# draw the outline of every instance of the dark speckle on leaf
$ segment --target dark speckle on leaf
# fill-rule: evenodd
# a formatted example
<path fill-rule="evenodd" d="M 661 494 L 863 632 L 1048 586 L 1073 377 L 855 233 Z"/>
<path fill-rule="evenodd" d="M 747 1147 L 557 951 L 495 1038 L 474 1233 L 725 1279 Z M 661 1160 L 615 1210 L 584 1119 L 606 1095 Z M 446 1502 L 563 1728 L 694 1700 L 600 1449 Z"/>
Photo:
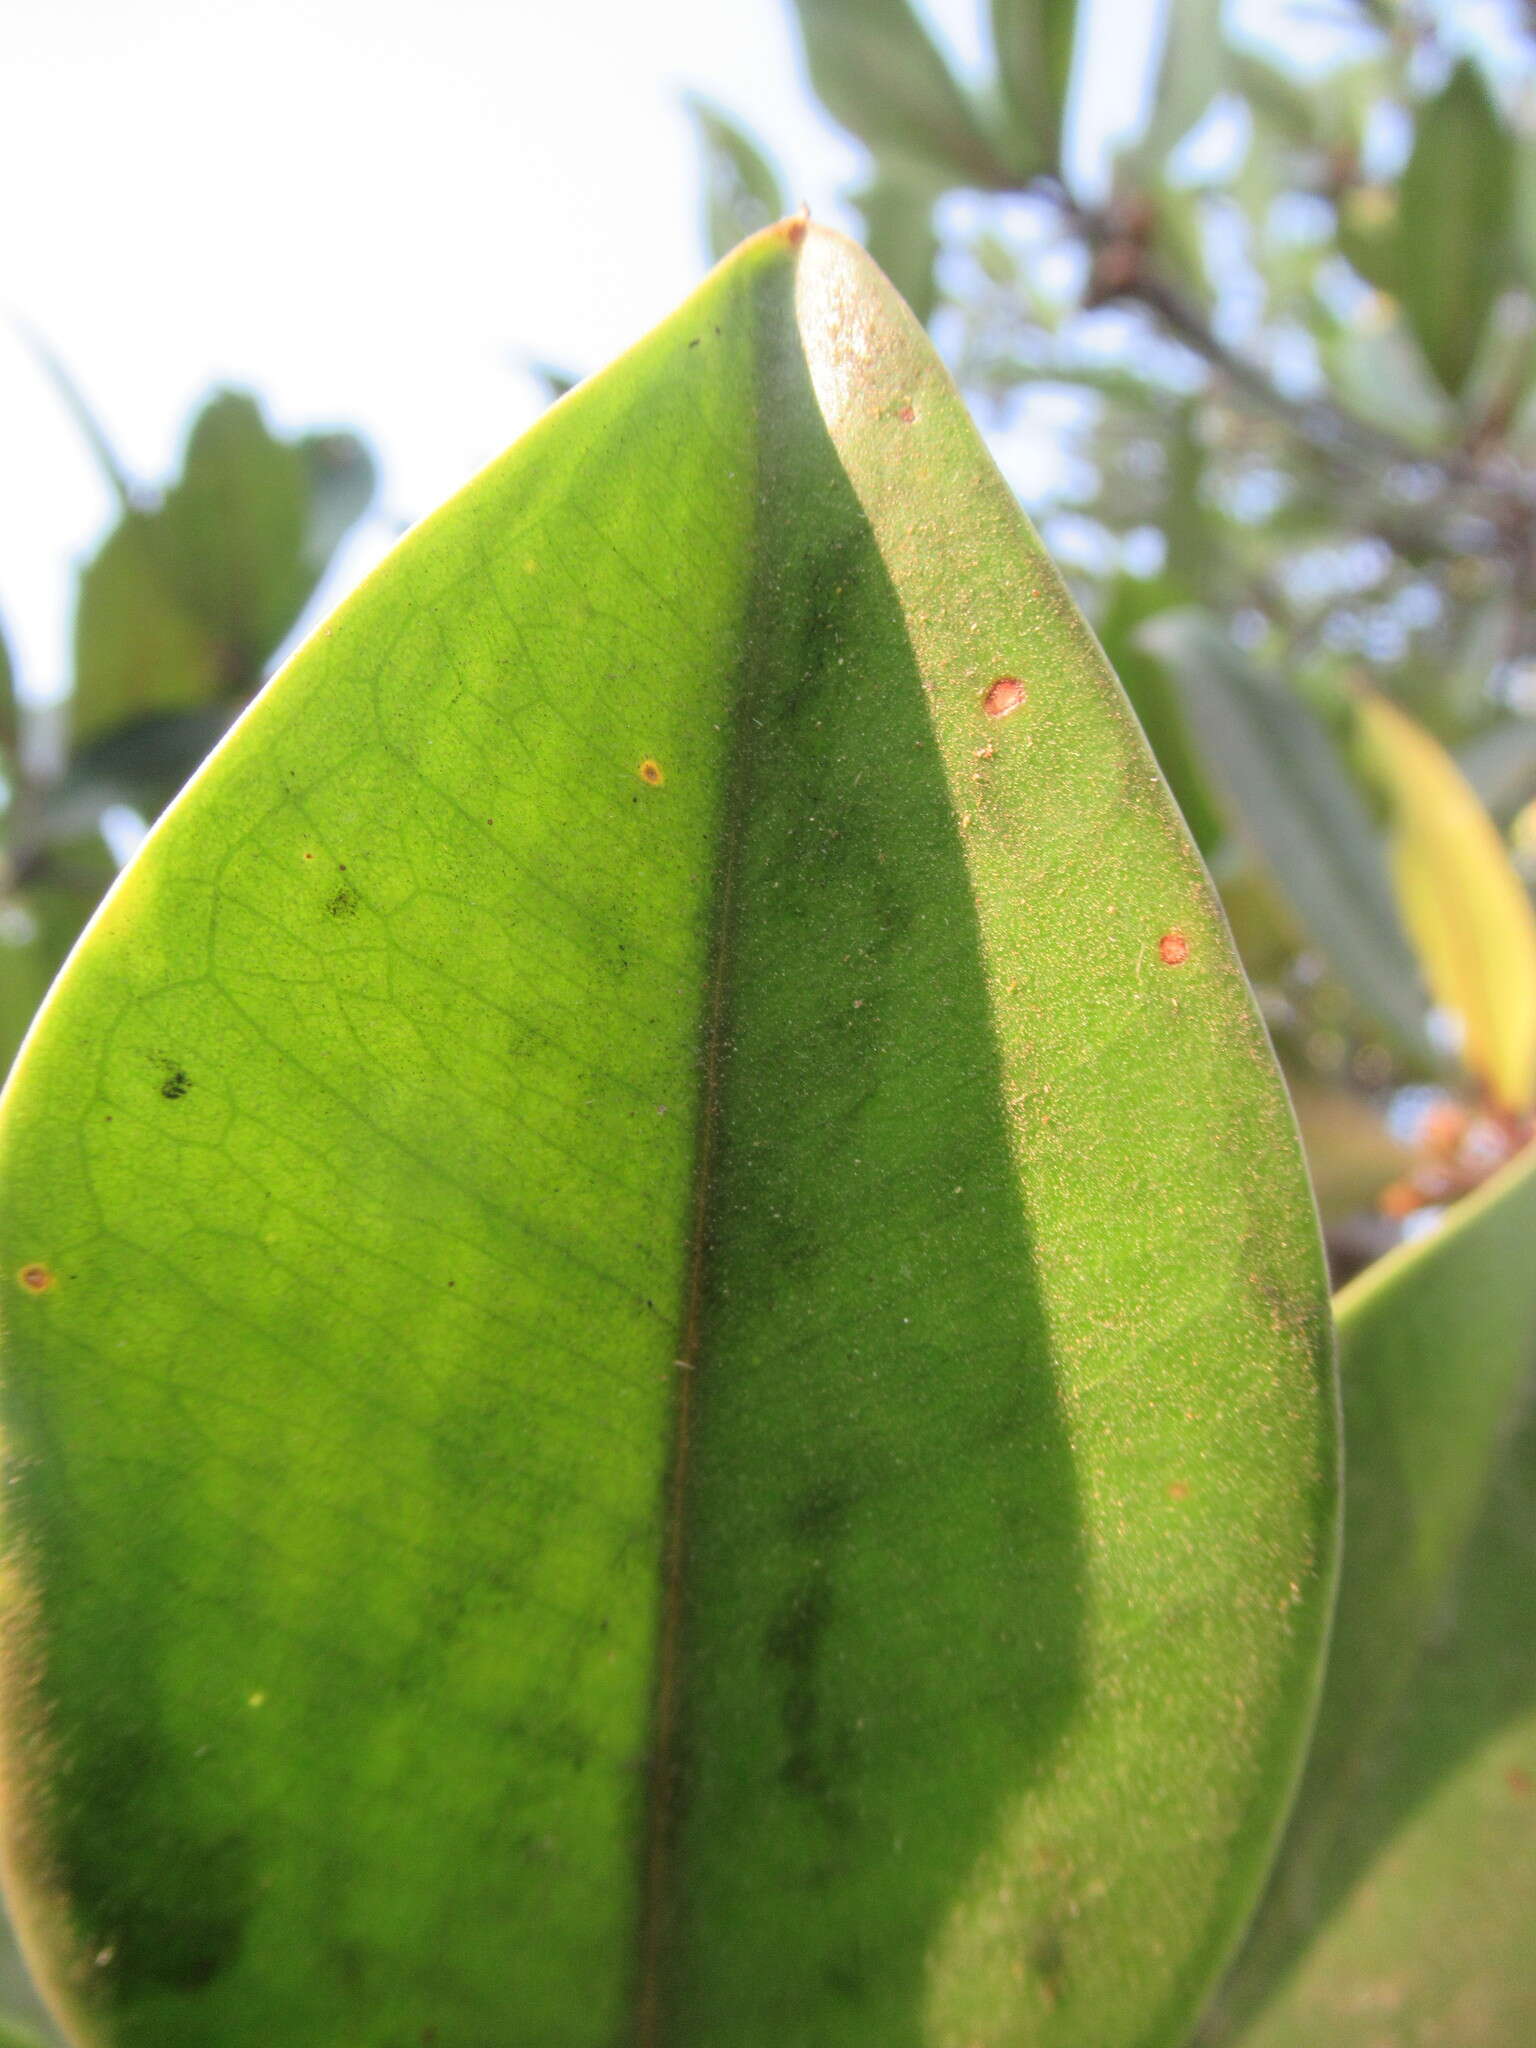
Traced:
<path fill-rule="evenodd" d="M 355 891 L 347 887 L 343 887 L 331 898 L 327 906 L 328 914 L 334 918 L 349 918 L 357 914 L 358 900 Z"/>
<path fill-rule="evenodd" d="M 192 1081 L 186 1072 L 179 1068 L 175 1068 L 168 1073 L 160 1085 L 159 1091 L 162 1097 L 169 1101 L 179 1100 L 188 1093 L 192 1085 Z"/>

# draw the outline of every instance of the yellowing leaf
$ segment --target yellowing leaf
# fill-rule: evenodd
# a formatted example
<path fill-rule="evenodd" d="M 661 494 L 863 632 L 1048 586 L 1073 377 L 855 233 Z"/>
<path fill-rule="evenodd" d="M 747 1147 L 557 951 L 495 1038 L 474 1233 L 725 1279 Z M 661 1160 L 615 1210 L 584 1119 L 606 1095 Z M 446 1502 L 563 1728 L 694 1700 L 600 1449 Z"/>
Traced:
<path fill-rule="evenodd" d="M 1358 703 L 1358 725 L 1368 768 L 1387 794 L 1392 808 L 1391 868 L 1403 918 L 1436 1001 L 1461 1021 L 1465 1064 L 1502 1109 L 1521 1114 L 1536 1106 L 1536 914 L 1494 824 L 1459 768 L 1431 734 L 1382 696 L 1368 692 Z"/>

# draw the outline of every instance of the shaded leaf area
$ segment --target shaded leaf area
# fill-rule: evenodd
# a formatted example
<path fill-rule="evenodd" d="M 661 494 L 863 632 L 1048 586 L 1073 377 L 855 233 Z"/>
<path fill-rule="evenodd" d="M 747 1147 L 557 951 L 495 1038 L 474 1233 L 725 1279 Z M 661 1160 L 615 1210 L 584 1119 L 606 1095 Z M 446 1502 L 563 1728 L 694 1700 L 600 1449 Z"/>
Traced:
<path fill-rule="evenodd" d="M 1331 1586 L 1334 1443 L 1325 1300 L 1311 1207 L 1284 1098 L 1216 907 L 1111 677 L 916 326 L 864 256 L 794 222 L 747 245 L 681 311 L 414 534 L 281 676 L 149 842 L 67 973 L 4 1101 L 9 1557 L 28 1601 L 4 1681 L 18 1908 L 83 2039 L 128 2048 L 532 2039 L 556 2048 L 742 2048 L 1176 2044 L 1256 1893 L 1310 1713 Z"/>
<path fill-rule="evenodd" d="M 1463 2044 L 1524 2039 L 1536 1996 L 1528 1935 L 1536 1893 L 1529 1850 L 1536 1713 L 1536 1657 L 1528 1618 L 1536 1567 L 1536 1449 L 1531 1400 L 1536 1351 L 1536 1274 L 1528 1252 L 1536 1219 L 1536 1158 L 1529 1152 L 1454 1213 L 1436 1237 L 1398 1252 L 1339 1295 L 1338 1314 L 1347 1455 L 1344 1566 L 1327 1684 L 1303 1784 L 1278 1866 L 1242 1958 L 1199 2039 L 1276 2047 L 1357 2039 L 1364 2018 L 1385 2048 L 1431 2040 Z"/>
<path fill-rule="evenodd" d="M 1326 954 L 1333 971 L 1369 1014 L 1412 1055 L 1426 1056 L 1425 1003 L 1417 966 L 1399 921 L 1380 841 L 1361 794 L 1339 759 L 1323 723 L 1296 693 L 1251 665 L 1210 618 L 1192 609 L 1160 615 L 1141 628 L 1141 644 L 1165 663 L 1179 690 L 1208 775 L 1225 798 L 1229 827 L 1251 845 L 1293 907 L 1302 928 Z"/>

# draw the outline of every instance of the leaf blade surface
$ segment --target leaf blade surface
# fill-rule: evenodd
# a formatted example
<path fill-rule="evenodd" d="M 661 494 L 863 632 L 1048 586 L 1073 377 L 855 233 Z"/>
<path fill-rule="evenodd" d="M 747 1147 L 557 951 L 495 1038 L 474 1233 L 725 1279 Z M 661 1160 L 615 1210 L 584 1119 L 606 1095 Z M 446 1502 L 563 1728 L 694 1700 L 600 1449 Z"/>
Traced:
<path fill-rule="evenodd" d="M 420 530 L 261 698 L 123 880 L 36 1032 L 6 1107 L 12 1547 L 42 1668 L 10 1662 L 12 1757 L 42 1713 L 76 1767 L 60 1793 L 34 1760 L 11 1828 L 32 1930 L 90 2039 L 173 2048 L 271 2038 L 318 2047 L 369 2024 L 467 2045 L 509 2024 L 547 2044 L 912 2044 L 1174 2040 L 1256 1888 L 1309 1709 L 1330 1583 L 1332 1408 L 1320 1260 L 1287 1108 L 1215 907 L 1117 689 L 917 327 L 850 245 L 794 222 L 747 245 L 679 313 Z"/>

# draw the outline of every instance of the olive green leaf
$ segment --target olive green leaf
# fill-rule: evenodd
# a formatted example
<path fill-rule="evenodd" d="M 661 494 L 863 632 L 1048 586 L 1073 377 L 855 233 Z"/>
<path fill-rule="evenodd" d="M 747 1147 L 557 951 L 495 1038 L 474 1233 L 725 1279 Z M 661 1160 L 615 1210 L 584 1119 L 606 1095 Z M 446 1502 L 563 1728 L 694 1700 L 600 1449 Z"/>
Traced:
<path fill-rule="evenodd" d="M 1502 124 L 1477 65 L 1464 58 L 1443 90 L 1420 111 L 1413 150 L 1400 187 L 1389 286 L 1401 298 L 1409 323 L 1438 381 L 1454 397 L 1462 391 L 1473 369 L 1489 317 L 1510 270 L 1514 175 L 1513 140 Z"/>
<path fill-rule="evenodd" d="M 1531 1375 L 1536 1362 L 1536 1153 L 1527 1152 L 1454 1212 L 1436 1236 L 1394 1253 L 1343 1291 L 1337 1302 L 1347 1454 L 1345 1561 L 1327 1684 L 1301 1794 L 1276 1873 L 1246 1949 L 1200 2039 L 1255 2048 L 1338 2048 L 1359 2041 L 1363 2013 L 1382 2048 L 1432 2041 L 1456 2048 L 1526 2039 L 1536 2015 L 1536 1975 L 1529 1942 L 1536 1888 L 1528 1837 L 1536 1783 L 1536 1643 L 1529 1624 L 1536 1569 L 1536 1434 Z"/>
<path fill-rule="evenodd" d="M 1194 743 L 1179 694 L 1166 669 L 1142 640 L 1142 628 L 1161 611 L 1175 609 L 1166 580 L 1140 581 L 1122 575 L 1112 587 L 1107 611 L 1097 622 L 1097 631 L 1198 849 L 1209 860 L 1223 840 L 1226 829 L 1217 800 L 1212 795 Z"/>
<path fill-rule="evenodd" d="M 883 166 L 948 184 L 1007 189 L 1016 180 L 970 98 L 953 75 L 908 0 L 794 0 L 811 84 L 830 114 L 864 143 Z"/>
<path fill-rule="evenodd" d="M 1077 26 L 1077 0 L 991 0 L 990 23 L 1004 101 L 1011 118 L 1011 138 L 1019 166 L 1026 173 L 1060 169 L 1063 121 L 1071 73 Z"/>
<path fill-rule="evenodd" d="M 122 2048 L 540 2043 L 542 2048 L 966 2048 L 1173 2048 L 1257 1896 L 1311 1714 L 1331 1593 L 1336 1484 L 1331 1346 L 1315 1223 L 1287 1105 L 1216 905 L 1113 679 L 915 321 L 853 245 L 796 220 L 749 241 L 667 322 L 411 535 L 267 690 L 149 839 L 56 988 L 0 1110 L 4 1236 L 7 1844 L 18 1915 L 79 2040 Z"/>
<path fill-rule="evenodd" d="M 346 530 L 365 509 L 373 490 L 372 465 L 361 444 L 348 434 L 328 434 L 287 441 L 270 432 L 254 399 L 228 391 L 213 398 L 194 423 L 181 476 L 153 511 L 131 505 L 82 576 L 76 622 L 72 728 L 78 741 L 92 740 L 132 718 L 239 702 L 259 685 L 267 661 L 291 630 Z"/>
<path fill-rule="evenodd" d="M 937 194 L 933 184 L 882 174 L 854 198 L 864 223 L 864 239 L 871 255 L 896 287 L 921 322 L 928 323 L 939 300 L 935 268 L 940 246 L 933 216 Z"/>

